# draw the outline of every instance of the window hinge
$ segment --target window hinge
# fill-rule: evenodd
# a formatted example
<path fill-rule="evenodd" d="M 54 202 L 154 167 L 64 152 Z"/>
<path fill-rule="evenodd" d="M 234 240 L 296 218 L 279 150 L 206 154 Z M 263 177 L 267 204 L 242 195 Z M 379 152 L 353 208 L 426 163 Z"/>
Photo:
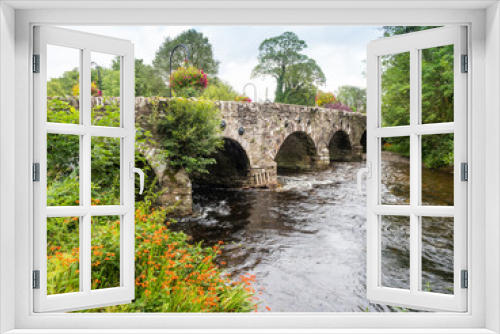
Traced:
<path fill-rule="evenodd" d="M 461 288 L 463 289 L 467 289 L 468 287 L 468 271 L 466 270 L 462 270 L 461 273 Z"/>
<path fill-rule="evenodd" d="M 33 166 L 33 171 L 32 169 L 33 177 L 33 181 L 38 182 L 40 181 L 40 164 L 38 163 L 34 163 Z"/>
<path fill-rule="evenodd" d="M 34 270 L 32 276 L 33 283 L 32 285 L 33 289 L 40 289 L 40 271 L 38 270 Z"/>
<path fill-rule="evenodd" d="M 468 181 L 468 164 L 466 163 L 461 163 L 461 181 Z"/>
<path fill-rule="evenodd" d="M 38 54 L 34 54 L 33 57 L 33 73 L 40 73 L 40 55 Z"/>
<path fill-rule="evenodd" d="M 461 54 L 461 73 L 468 73 L 468 55 L 463 54 L 462 56 Z"/>

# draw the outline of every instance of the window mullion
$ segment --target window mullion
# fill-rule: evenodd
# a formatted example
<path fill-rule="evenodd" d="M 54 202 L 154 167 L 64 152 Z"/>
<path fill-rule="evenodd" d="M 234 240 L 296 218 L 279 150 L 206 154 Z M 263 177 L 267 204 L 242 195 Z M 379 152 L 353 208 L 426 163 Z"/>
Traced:
<path fill-rule="evenodd" d="M 83 216 L 83 223 L 81 237 L 81 250 L 80 248 L 81 259 L 80 266 L 81 264 L 80 278 L 83 283 L 83 291 L 87 293 L 91 292 L 91 218 L 90 214 L 91 198 L 91 134 L 88 130 L 82 137 L 81 156 L 82 154 L 81 165 L 81 170 L 80 189 L 82 189 L 81 205 L 90 210 Z M 80 93 L 80 105 L 82 121 L 82 125 L 90 130 L 91 118 L 91 80 L 90 57 L 90 49 L 86 48 L 83 51 L 82 76 L 82 81 Z"/>
<path fill-rule="evenodd" d="M 420 85 L 419 50 L 413 47 L 410 51 L 410 125 L 412 129 L 410 136 L 410 206 L 411 210 L 410 219 L 410 291 L 413 293 L 418 292 L 419 288 L 420 267 L 419 264 L 419 250 L 420 246 L 419 237 L 419 217 L 415 214 L 414 210 L 420 203 L 419 197 L 420 189 L 420 141 L 419 136 L 413 131 L 419 122 L 419 107 Z"/>

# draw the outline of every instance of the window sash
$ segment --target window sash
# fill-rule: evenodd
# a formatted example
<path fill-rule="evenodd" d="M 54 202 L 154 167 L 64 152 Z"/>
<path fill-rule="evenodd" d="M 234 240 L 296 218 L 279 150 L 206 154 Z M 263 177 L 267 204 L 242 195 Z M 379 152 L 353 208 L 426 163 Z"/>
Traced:
<path fill-rule="evenodd" d="M 34 183 L 34 270 L 40 270 L 40 289 L 33 289 L 35 312 L 58 312 L 92 308 L 101 306 L 128 303 L 134 298 L 134 223 L 135 219 L 134 200 L 134 179 L 130 178 L 130 162 L 134 161 L 135 126 L 134 71 L 133 45 L 127 41 L 64 29 L 41 26 L 34 29 L 34 54 L 40 54 L 40 73 L 34 75 L 35 116 L 34 127 L 34 161 L 40 163 L 40 182 Z M 48 44 L 67 47 L 80 50 L 80 124 L 47 123 L 46 103 L 47 99 L 47 48 Z M 80 217 L 79 232 L 80 261 L 79 270 L 80 291 L 47 296 L 47 217 Z M 52 133 L 78 135 L 80 139 L 79 179 L 80 199 L 80 206 L 47 206 L 47 155 L 47 136 Z M 116 128 L 91 126 L 90 57 L 91 52 L 100 52 L 119 56 L 121 60 L 120 101 L 121 126 Z M 91 216 L 116 215 L 121 216 L 120 233 L 120 287 L 91 290 Z M 91 139 L 98 136 L 120 138 L 120 205 L 91 206 Z"/>
<path fill-rule="evenodd" d="M 372 41 L 368 46 L 367 73 L 368 84 L 367 101 L 368 110 L 367 115 L 367 161 L 371 162 L 372 170 L 372 178 L 367 181 L 367 294 L 371 302 L 425 310 L 454 311 L 467 312 L 467 289 L 461 289 L 460 271 L 467 268 L 467 182 L 460 182 L 460 164 L 467 161 L 467 125 L 466 121 L 467 91 L 467 76 L 460 72 L 460 55 L 467 53 L 465 40 L 466 36 L 466 27 L 453 27 L 439 28 Z M 420 50 L 454 44 L 454 123 L 420 124 L 421 78 L 421 63 Z M 454 217 L 454 292 L 453 296 L 421 291 L 421 228 L 420 220 L 422 216 Z M 419 205 L 421 193 L 421 135 L 454 133 L 454 186 L 455 198 L 453 207 L 436 207 Z M 410 217 L 410 290 L 381 287 L 381 226 L 380 217 L 385 214 L 390 215 L 402 215 Z M 380 56 L 410 52 L 410 125 L 398 127 L 382 127 L 381 118 L 381 73 Z M 380 205 L 381 167 L 381 137 L 410 136 L 410 205 Z"/>

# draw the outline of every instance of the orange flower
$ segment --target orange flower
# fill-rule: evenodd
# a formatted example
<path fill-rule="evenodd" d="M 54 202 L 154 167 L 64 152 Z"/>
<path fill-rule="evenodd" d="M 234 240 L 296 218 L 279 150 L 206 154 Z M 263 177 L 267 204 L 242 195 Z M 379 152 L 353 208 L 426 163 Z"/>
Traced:
<path fill-rule="evenodd" d="M 271 308 L 268 306 L 266 306 L 266 309 L 269 311 L 271 311 Z"/>

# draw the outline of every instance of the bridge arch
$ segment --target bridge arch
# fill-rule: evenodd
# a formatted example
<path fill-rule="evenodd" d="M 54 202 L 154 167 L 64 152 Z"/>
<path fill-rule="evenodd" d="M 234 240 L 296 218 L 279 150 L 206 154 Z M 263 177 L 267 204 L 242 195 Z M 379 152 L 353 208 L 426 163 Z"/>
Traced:
<path fill-rule="evenodd" d="M 366 130 L 365 130 L 362 135 L 360 141 L 360 145 L 361 145 L 363 149 L 363 153 L 367 153 L 367 135 Z"/>
<path fill-rule="evenodd" d="M 215 164 L 207 165 L 208 173 L 198 174 L 192 176 L 193 182 L 201 184 L 213 185 L 223 187 L 240 187 L 247 186 L 249 182 L 251 166 L 249 157 L 246 151 L 238 141 L 224 136 L 223 141 L 223 146 L 209 157 L 215 159 Z"/>
<path fill-rule="evenodd" d="M 348 133 L 343 130 L 339 130 L 334 133 L 329 142 L 328 146 L 330 158 L 330 161 L 350 161 L 351 159 L 353 145 L 352 145 L 350 137 Z"/>
<path fill-rule="evenodd" d="M 303 131 L 296 131 L 288 135 L 280 146 L 275 158 L 275 162 L 277 163 L 278 172 L 285 170 L 299 170 L 312 169 L 317 167 L 319 160 L 319 154 L 315 143 L 309 134 Z"/>

